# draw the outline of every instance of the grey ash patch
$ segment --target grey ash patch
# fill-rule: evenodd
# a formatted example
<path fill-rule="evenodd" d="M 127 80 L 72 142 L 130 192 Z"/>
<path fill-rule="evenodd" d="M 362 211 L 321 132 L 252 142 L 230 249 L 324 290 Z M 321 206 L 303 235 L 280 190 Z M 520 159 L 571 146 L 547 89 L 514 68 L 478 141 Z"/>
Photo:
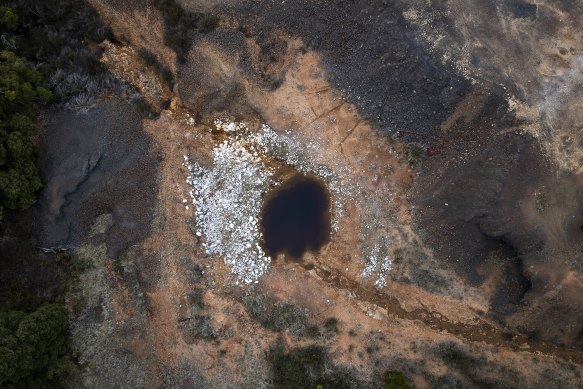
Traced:
<path fill-rule="evenodd" d="M 530 3 L 522 0 L 514 0 L 516 1 L 511 1 L 508 5 L 509 10 L 511 14 L 514 18 L 535 18 L 537 10 L 537 4 Z"/>
<path fill-rule="evenodd" d="M 150 150 L 150 139 L 142 130 L 140 117 L 131 105 L 123 100 L 114 99 L 101 103 L 82 116 L 61 111 L 52 113 L 49 117 L 49 123 L 42 135 L 39 168 L 44 185 L 38 201 L 46 223 L 44 242 L 45 246 L 66 245 L 77 245 L 90 231 L 90 227 L 97 216 L 110 213 L 112 221 L 111 226 L 103 234 L 108 246 L 108 255 L 117 256 L 132 244 L 145 238 L 149 231 L 153 214 L 153 206 L 155 201 L 157 162 Z"/>

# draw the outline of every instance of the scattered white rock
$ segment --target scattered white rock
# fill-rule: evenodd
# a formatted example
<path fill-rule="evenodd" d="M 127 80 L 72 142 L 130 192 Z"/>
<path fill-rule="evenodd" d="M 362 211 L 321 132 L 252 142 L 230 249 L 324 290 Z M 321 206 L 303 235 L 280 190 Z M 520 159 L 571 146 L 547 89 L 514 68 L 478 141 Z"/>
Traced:
<path fill-rule="evenodd" d="M 217 130 L 226 134 L 228 138 L 213 149 L 213 160 L 212 167 L 207 169 L 202 167 L 185 156 L 185 163 L 190 173 L 186 181 L 192 188 L 189 192 L 194 206 L 197 228 L 196 236 L 205 236 L 204 249 L 207 254 L 220 256 L 237 277 L 238 281 L 247 284 L 255 282 L 268 271 L 271 260 L 262 249 L 260 243 L 262 238 L 259 228 L 258 218 L 262 204 L 262 196 L 270 186 L 279 183 L 271 181 L 273 173 L 264 161 L 276 159 L 293 166 L 301 172 L 314 174 L 326 182 L 332 194 L 333 207 L 332 214 L 332 226 L 336 232 L 339 228 L 339 221 L 344 212 L 344 197 L 352 193 L 350 187 L 338 175 L 341 168 L 336 166 L 332 168 L 316 161 L 319 153 L 319 144 L 305 144 L 299 141 L 292 132 L 277 132 L 264 124 L 258 132 L 250 130 L 245 123 L 224 122 L 218 119 L 214 123 Z"/>
<path fill-rule="evenodd" d="M 364 278 L 369 278 L 372 274 L 376 273 L 377 277 L 375 283 L 375 287 L 378 289 L 382 289 L 386 284 L 386 274 L 392 269 L 392 262 L 388 255 L 386 255 L 386 246 L 383 244 L 378 244 L 373 246 L 365 267 L 360 275 Z"/>
<path fill-rule="evenodd" d="M 193 201 L 196 207 L 195 215 L 197 224 L 206 237 L 204 244 L 205 252 L 221 256 L 239 280 L 247 284 L 255 281 L 268 271 L 270 259 L 257 243 L 262 239 L 256 221 L 261 208 L 262 194 L 269 188 L 271 172 L 260 161 L 256 161 L 238 137 L 226 141 L 213 149 L 213 167 L 207 170 L 195 163 L 188 163 L 190 174 L 187 181 L 194 189 Z M 241 129 L 240 126 L 228 126 L 230 132 Z"/>

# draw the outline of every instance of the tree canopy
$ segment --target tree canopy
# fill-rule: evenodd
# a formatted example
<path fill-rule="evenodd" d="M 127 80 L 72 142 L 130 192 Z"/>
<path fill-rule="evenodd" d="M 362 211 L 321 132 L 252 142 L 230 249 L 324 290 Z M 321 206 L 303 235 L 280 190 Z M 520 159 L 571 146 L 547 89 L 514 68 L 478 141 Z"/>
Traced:
<path fill-rule="evenodd" d="M 0 312 L 0 387 L 27 387 L 31 388 L 44 387 L 59 387 L 59 379 L 71 372 L 74 366 L 70 356 L 70 345 L 68 337 L 68 312 L 62 304 L 44 304 L 34 312 L 27 314 L 21 311 L 8 311 Z"/>
<path fill-rule="evenodd" d="M 36 167 L 36 152 L 31 139 L 35 133 L 36 127 L 33 121 L 36 115 L 36 108 L 38 104 L 47 104 L 52 98 L 52 93 L 44 87 L 43 76 L 29 65 L 25 58 L 19 56 L 12 51 L 2 50 L 0 54 L 0 221 L 5 209 L 14 210 L 27 208 L 35 201 L 36 193 L 42 186 Z M 8 8 L 0 6 L 0 32 L 10 32 L 17 28 L 19 18 Z"/>
<path fill-rule="evenodd" d="M 36 169 L 36 152 L 31 140 L 36 128 L 32 120 L 35 115 L 34 107 L 36 103 L 46 103 L 51 100 L 52 95 L 50 91 L 43 87 L 42 77 L 40 73 L 29 67 L 25 59 L 9 51 L 0 51 L 0 218 L 4 209 L 25 209 L 35 201 L 36 193 L 42 185 Z"/>

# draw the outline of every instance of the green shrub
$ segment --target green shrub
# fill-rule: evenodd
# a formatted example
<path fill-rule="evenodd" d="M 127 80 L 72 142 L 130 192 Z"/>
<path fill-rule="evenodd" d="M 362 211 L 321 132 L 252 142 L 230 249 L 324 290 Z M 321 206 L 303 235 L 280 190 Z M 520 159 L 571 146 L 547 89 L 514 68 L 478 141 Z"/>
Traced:
<path fill-rule="evenodd" d="M 242 302 L 250 316 L 259 322 L 264 327 L 276 332 L 289 331 L 292 335 L 313 337 L 319 333 L 318 328 L 314 326 L 310 326 L 306 312 L 299 307 L 288 302 L 275 300 L 255 291 L 250 291 L 242 298 Z"/>
<path fill-rule="evenodd" d="M 6 1 L 20 21 L 15 29 L 9 30 L 0 22 L 3 38 L 0 43 L 5 48 L 13 51 L 35 64 L 35 68 L 48 80 L 57 99 L 65 108 L 75 111 L 84 111 L 91 107 L 95 98 L 107 91 L 125 92 L 123 83 L 113 77 L 99 60 L 98 53 L 85 46 L 89 42 L 98 43 L 104 40 L 113 38 L 111 31 L 102 24 L 96 12 L 81 0 L 56 0 L 52 1 L 20 0 Z"/>
<path fill-rule="evenodd" d="M 330 335 L 335 335 L 339 333 L 338 325 L 338 321 L 336 318 L 332 317 L 325 321 L 324 326 L 325 332 Z"/>
<path fill-rule="evenodd" d="M 410 380 L 400 371 L 387 371 L 384 378 L 386 387 L 388 389 L 413 389 L 414 387 Z"/>
<path fill-rule="evenodd" d="M 84 41 L 100 42 L 105 39 L 112 39 L 112 32 L 102 24 L 96 12 L 87 6 L 83 0 L 64 0 L 44 1 L 40 2 L 35 0 L 13 0 L 7 2 L 19 19 L 19 25 L 15 32 L 17 46 L 19 54 L 38 64 L 44 75 L 48 77 L 59 69 L 71 72 L 87 71 L 91 74 L 101 73 L 105 70 L 93 53 L 84 46 Z"/>
<path fill-rule="evenodd" d="M 417 144 L 413 143 L 411 143 L 407 145 L 407 160 L 411 167 L 418 166 L 421 161 L 423 154 L 424 151 L 422 147 Z"/>
<path fill-rule="evenodd" d="M 337 366 L 333 365 L 329 358 L 327 351 L 321 347 L 312 345 L 307 347 L 297 348 L 286 352 L 282 346 L 278 346 L 271 349 L 268 357 L 273 371 L 273 388 L 316 388 L 318 387 L 340 389 L 347 388 L 364 388 L 371 387 L 370 383 L 365 383 L 356 379 L 350 372 Z"/>
<path fill-rule="evenodd" d="M 314 388 L 317 384 L 317 378 L 323 374 L 326 355 L 322 348 L 314 346 L 298 349 L 286 354 L 282 348 L 272 349 L 270 357 L 274 374 L 274 387 L 279 388 Z"/>
<path fill-rule="evenodd" d="M 5 29 L 11 31 L 15 30 L 18 26 L 18 17 L 11 8 L 0 6 L 0 28 Z"/>

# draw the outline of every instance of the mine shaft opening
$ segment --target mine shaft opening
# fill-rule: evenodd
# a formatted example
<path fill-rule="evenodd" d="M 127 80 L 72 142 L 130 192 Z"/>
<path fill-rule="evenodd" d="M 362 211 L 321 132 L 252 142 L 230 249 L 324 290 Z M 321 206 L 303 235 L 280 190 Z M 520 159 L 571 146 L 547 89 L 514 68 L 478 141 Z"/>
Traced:
<path fill-rule="evenodd" d="M 329 242 L 331 229 L 330 204 L 330 194 L 325 184 L 319 179 L 312 175 L 296 174 L 268 193 L 265 199 L 261 217 L 261 225 L 263 236 L 263 246 L 266 252 L 274 259 L 280 254 L 284 254 L 291 259 L 298 260 L 308 251 L 317 251 Z"/>

